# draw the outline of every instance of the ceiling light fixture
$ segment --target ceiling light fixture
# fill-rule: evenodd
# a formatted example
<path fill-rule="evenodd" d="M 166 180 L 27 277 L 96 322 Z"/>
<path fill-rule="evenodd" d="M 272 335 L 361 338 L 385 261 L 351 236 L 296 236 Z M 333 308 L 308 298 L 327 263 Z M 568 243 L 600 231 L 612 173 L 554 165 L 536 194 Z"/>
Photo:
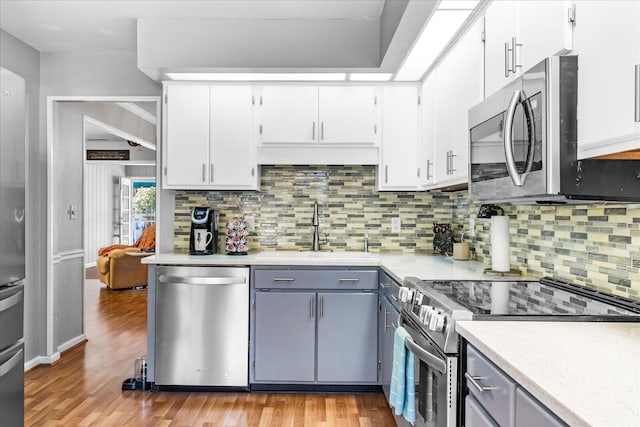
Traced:
<path fill-rule="evenodd" d="M 346 77 L 346 73 L 166 73 L 167 77 L 172 80 L 183 81 L 344 81 Z"/>
<path fill-rule="evenodd" d="M 348 76 L 350 81 L 389 81 L 393 75 L 392 73 L 352 73 Z"/>
<path fill-rule="evenodd" d="M 465 21 L 479 2 L 475 1 L 450 1 L 442 1 L 426 25 L 398 70 L 394 78 L 395 81 L 419 81 Z"/>

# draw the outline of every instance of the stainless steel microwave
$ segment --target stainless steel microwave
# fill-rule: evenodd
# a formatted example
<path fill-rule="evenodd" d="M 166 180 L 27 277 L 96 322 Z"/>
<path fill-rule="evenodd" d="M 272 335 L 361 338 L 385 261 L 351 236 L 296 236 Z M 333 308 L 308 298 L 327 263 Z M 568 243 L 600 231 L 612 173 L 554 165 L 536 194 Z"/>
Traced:
<path fill-rule="evenodd" d="M 632 201 L 640 200 L 640 166 L 638 161 L 577 159 L 578 130 L 577 125 L 578 91 L 578 56 L 554 56 L 544 60 L 524 73 L 517 79 L 469 110 L 469 136 L 470 146 L 469 199 L 497 202 L 528 203 L 576 203 L 607 200 Z"/>

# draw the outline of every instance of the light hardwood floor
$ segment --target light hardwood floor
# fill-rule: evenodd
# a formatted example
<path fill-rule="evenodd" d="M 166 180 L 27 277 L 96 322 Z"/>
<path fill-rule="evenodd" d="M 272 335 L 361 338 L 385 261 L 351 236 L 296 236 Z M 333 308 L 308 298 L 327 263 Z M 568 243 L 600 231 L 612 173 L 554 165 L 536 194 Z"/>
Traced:
<path fill-rule="evenodd" d="M 147 290 L 110 291 L 96 280 L 87 280 L 85 287 L 86 342 L 65 352 L 60 361 L 52 366 L 38 366 L 25 374 L 25 426 L 265 426 L 315 426 L 319 427 L 346 426 L 395 426 L 394 421 L 383 395 L 272 394 L 263 393 L 180 392 L 121 391 L 122 380 L 133 376 L 134 358 L 146 354 L 146 312 Z"/>

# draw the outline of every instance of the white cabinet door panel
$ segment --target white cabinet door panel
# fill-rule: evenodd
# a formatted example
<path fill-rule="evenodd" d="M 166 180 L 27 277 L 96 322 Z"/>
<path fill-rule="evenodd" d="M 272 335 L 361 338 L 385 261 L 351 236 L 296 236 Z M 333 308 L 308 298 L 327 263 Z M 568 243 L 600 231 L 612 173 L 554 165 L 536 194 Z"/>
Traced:
<path fill-rule="evenodd" d="M 319 132 L 318 115 L 318 87 L 288 86 L 263 86 L 262 91 L 260 110 L 260 124 L 262 128 L 262 143 L 309 143 L 317 141 Z"/>
<path fill-rule="evenodd" d="M 320 134 L 319 143 L 344 143 L 349 144 L 374 143 L 376 134 L 376 118 L 375 91 L 374 87 L 347 86 L 337 87 L 319 87 Z"/>
<path fill-rule="evenodd" d="M 169 85 L 166 89 L 168 100 L 166 107 L 166 117 L 167 123 L 164 161 L 167 168 L 166 184 L 170 186 L 191 186 L 204 185 L 208 182 L 209 134 L 209 85 Z"/>
<path fill-rule="evenodd" d="M 420 123 L 419 130 L 419 167 L 421 171 L 420 178 L 420 187 L 425 187 L 431 185 L 435 182 L 435 161 L 435 145 L 436 117 L 436 102 L 437 70 L 433 70 L 427 77 L 424 82 L 421 89 Z"/>
<path fill-rule="evenodd" d="M 516 36 L 517 28 L 517 2 L 509 0 L 493 1 L 485 13 L 485 90 L 487 96 L 497 91 L 515 78 L 516 74 L 508 72 L 508 76 L 505 76 L 505 68 L 511 68 L 510 52 L 505 52 L 505 43 L 511 44 L 512 38 Z"/>
<path fill-rule="evenodd" d="M 211 91 L 211 98 L 210 167 L 209 178 L 212 186 L 234 188 L 250 188 L 256 186 L 256 166 L 255 151 L 252 140 L 252 86 L 212 86 Z"/>

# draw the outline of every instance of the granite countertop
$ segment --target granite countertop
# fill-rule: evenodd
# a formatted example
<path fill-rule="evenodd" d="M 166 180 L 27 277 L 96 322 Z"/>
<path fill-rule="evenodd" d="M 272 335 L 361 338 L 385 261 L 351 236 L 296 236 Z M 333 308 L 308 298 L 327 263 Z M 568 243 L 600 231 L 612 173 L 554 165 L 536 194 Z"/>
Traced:
<path fill-rule="evenodd" d="M 396 280 L 402 282 L 406 276 L 412 276 L 427 280 L 486 280 L 499 281 L 522 280 L 537 280 L 538 277 L 524 275 L 516 277 L 487 275 L 483 272 L 487 266 L 475 261 L 459 261 L 452 258 L 436 255 L 396 254 L 384 254 L 357 252 L 267 251 L 240 256 L 232 256 L 220 254 L 215 255 L 195 256 L 182 253 L 161 253 L 142 259 L 144 264 L 228 266 L 233 265 L 289 265 L 312 266 L 348 266 L 381 267 Z"/>
<path fill-rule="evenodd" d="M 640 425 L 640 323 L 568 322 L 539 322 L 461 321 L 456 324 L 457 331 L 548 408 L 571 426 L 625 426 Z"/>

